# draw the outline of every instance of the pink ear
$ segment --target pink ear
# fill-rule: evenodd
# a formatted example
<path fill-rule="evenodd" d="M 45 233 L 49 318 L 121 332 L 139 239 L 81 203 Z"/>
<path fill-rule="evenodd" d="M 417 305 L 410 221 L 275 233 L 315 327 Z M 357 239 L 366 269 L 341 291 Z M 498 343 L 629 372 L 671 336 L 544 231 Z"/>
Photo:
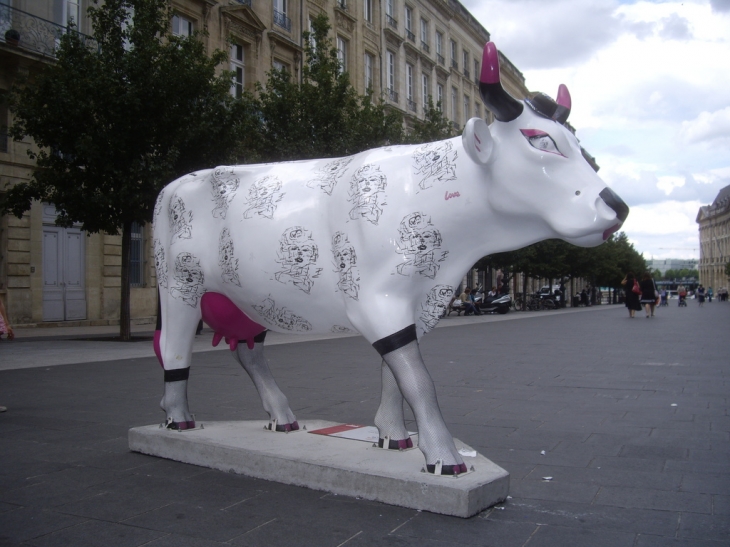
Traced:
<path fill-rule="evenodd" d="M 488 42 L 484 48 L 480 81 L 487 84 L 493 84 L 500 83 L 500 71 L 498 50 L 493 42 Z"/>
<path fill-rule="evenodd" d="M 558 91 L 556 103 L 570 110 L 572 103 L 570 94 L 568 88 L 564 84 L 560 84 Z"/>

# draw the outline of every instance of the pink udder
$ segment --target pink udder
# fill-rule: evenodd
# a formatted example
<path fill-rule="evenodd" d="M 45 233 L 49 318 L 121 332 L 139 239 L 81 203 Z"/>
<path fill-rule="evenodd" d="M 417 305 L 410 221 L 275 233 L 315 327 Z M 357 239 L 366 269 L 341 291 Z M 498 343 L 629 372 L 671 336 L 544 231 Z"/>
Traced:
<path fill-rule="evenodd" d="M 236 349 L 239 340 L 246 340 L 249 349 L 254 348 L 254 337 L 265 331 L 266 327 L 260 325 L 249 318 L 225 295 L 214 292 L 206 292 L 201 299 L 201 309 L 203 321 L 214 329 L 213 346 L 217 346 L 221 339 L 225 339 L 232 352 Z"/>

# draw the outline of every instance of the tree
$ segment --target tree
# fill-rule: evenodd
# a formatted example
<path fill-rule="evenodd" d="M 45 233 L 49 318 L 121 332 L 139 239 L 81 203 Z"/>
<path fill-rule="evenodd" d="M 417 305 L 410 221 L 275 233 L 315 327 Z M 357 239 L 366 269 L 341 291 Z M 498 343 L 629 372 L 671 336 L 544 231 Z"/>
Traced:
<path fill-rule="evenodd" d="M 226 53 L 217 50 L 209 56 L 198 37 L 184 38 L 170 34 L 171 8 L 166 0 L 106 0 L 103 6 L 88 9 L 98 47 L 90 47 L 72 27 L 60 39 L 56 62 L 48 66 L 35 80 L 13 90 L 9 101 L 16 118 L 10 134 L 17 140 L 31 136 L 39 150 L 27 152 L 38 164 L 29 181 L 10 188 L 0 204 L 0 212 L 21 215 L 30 208 L 32 199 L 53 202 L 59 214 L 56 224 L 67 227 L 79 222 L 87 233 L 122 234 L 122 264 L 120 336 L 124 341 L 130 338 L 129 258 L 132 223 L 149 223 L 157 194 L 166 183 L 189 171 L 230 161 L 236 155 L 238 136 L 256 117 L 230 96 L 230 73 L 216 74 L 218 65 L 226 59 Z"/>
<path fill-rule="evenodd" d="M 350 155 L 374 147 L 401 142 L 403 138 L 403 122 L 400 114 L 388 110 L 382 102 L 374 103 L 372 95 L 360 96 L 352 86 L 347 72 L 343 70 L 332 42 L 328 35 L 331 28 L 327 16 L 320 14 L 312 20 L 312 33 L 304 32 L 305 62 L 302 68 L 302 82 L 296 82 L 288 71 L 271 70 L 265 85 L 256 83 L 257 96 L 246 94 L 245 101 L 259 117 L 258 138 L 251 159 L 258 161 L 279 161 Z"/>
<path fill-rule="evenodd" d="M 432 142 L 449 138 L 453 136 L 452 126 L 451 123 L 443 114 L 440 100 L 435 107 L 430 95 L 425 108 L 425 113 L 424 120 L 416 120 L 413 125 L 413 128 L 406 138 L 407 142 L 416 143 Z"/>

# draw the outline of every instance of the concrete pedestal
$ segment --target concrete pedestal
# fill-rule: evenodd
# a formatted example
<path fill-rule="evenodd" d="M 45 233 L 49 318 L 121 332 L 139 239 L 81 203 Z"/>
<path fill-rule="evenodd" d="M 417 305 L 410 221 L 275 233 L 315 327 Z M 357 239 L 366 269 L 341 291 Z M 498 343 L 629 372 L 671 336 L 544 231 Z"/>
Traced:
<path fill-rule="evenodd" d="M 509 490 L 509 473 L 481 455 L 464 458 L 468 468 L 474 467 L 476 471 L 457 477 L 440 477 L 420 471 L 426 466 L 421 450 L 391 451 L 374 448 L 371 443 L 311 434 L 306 431 L 287 433 L 264 431 L 267 421 L 239 421 L 235 422 L 203 422 L 204 428 L 183 432 L 166 430 L 157 425 L 132 428 L 129 432 L 129 450 L 192 464 L 274 481 L 416 509 L 467 518 L 486 508 L 505 500 Z M 310 431 L 337 425 L 330 421 L 306 420 L 298 422 Z M 465 446 L 456 438 L 457 449 Z"/>

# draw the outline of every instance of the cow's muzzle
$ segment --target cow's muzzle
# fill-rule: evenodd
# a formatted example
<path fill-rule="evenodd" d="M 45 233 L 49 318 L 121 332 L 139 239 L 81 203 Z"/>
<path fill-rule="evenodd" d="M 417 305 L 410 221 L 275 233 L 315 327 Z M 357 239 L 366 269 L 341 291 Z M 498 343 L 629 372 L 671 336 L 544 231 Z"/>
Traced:
<path fill-rule="evenodd" d="M 619 221 L 623 223 L 627 217 L 629 212 L 629 207 L 619 196 L 608 187 L 606 187 L 601 191 L 599 195 L 603 200 L 616 214 Z"/>

